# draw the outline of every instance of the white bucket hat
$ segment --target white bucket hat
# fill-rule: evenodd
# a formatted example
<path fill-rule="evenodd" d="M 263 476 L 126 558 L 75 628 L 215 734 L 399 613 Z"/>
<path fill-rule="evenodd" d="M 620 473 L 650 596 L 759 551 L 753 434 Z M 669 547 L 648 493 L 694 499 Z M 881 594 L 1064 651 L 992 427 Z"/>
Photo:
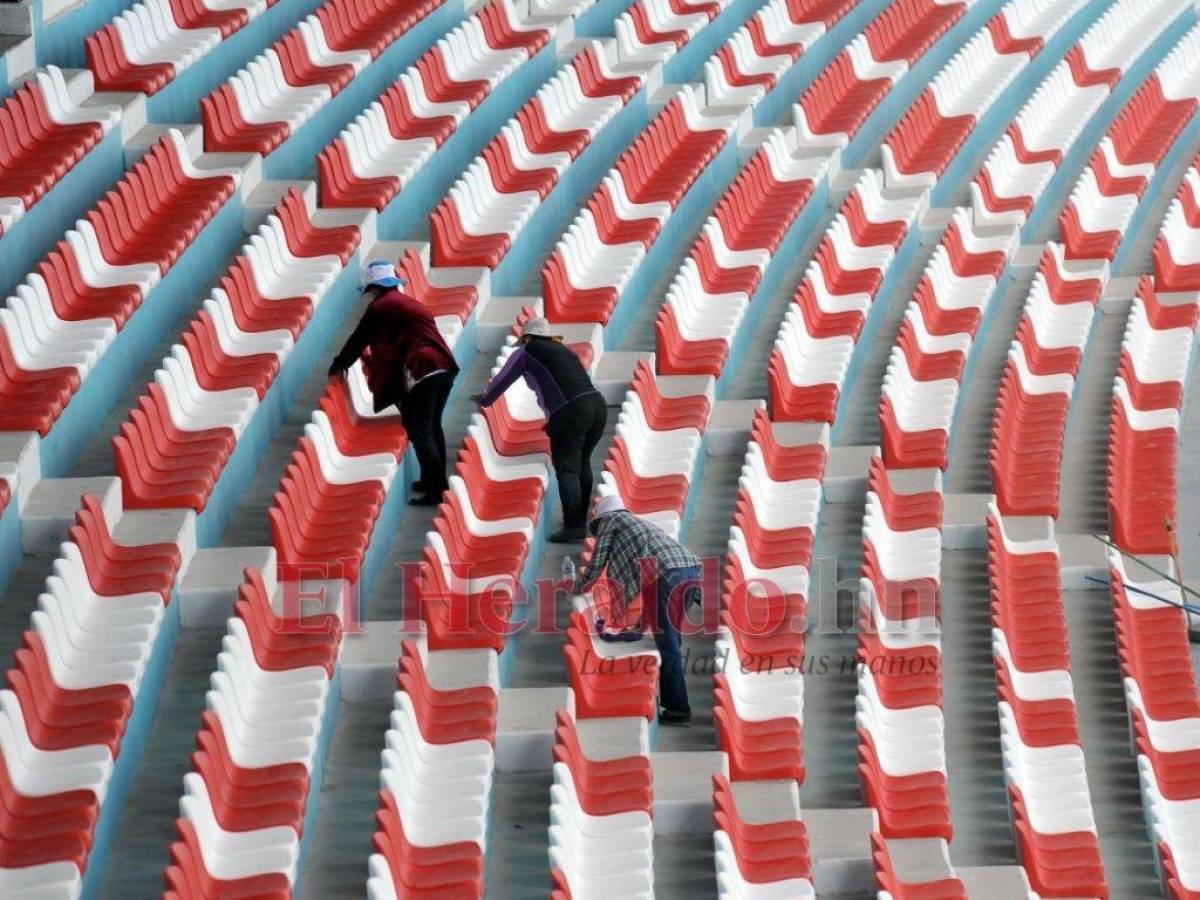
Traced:
<path fill-rule="evenodd" d="M 535 317 L 528 320 L 524 325 L 521 332 L 522 337 L 532 336 L 541 337 L 553 337 L 550 324 L 546 318 L 542 317 Z"/>
<path fill-rule="evenodd" d="M 588 531 L 595 536 L 601 518 L 611 513 L 627 509 L 622 499 L 618 494 L 601 496 L 595 505 L 588 523 Z"/>
<path fill-rule="evenodd" d="M 390 288 L 406 284 L 406 280 L 397 276 L 395 267 L 392 263 L 381 261 L 375 261 L 367 264 L 363 272 L 360 286 L 360 290 L 365 290 L 369 287 L 376 286 Z"/>

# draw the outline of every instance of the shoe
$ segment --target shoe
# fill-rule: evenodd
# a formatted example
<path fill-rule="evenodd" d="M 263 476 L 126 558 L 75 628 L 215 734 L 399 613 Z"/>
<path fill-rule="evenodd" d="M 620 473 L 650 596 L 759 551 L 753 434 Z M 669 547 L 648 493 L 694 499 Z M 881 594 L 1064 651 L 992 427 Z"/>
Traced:
<path fill-rule="evenodd" d="M 409 505 L 419 507 L 430 507 L 439 505 L 441 501 L 441 494 L 425 494 L 412 497 L 409 500 Z"/>
<path fill-rule="evenodd" d="M 548 540 L 550 543 L 565 544 L 582 542 L 586 535 L 586 529 L 583 527 L 575 528 L 563 528 L 549 535 Z"/>
<path fill-rule="evenodd" d="M 671 710 L 664 707 L 659 709 L 658 720 L 660 725 L 676 727 L 686 727 L 690 725 L 692 717 L 690 710 L 679 711 L 677 710 Z"/>

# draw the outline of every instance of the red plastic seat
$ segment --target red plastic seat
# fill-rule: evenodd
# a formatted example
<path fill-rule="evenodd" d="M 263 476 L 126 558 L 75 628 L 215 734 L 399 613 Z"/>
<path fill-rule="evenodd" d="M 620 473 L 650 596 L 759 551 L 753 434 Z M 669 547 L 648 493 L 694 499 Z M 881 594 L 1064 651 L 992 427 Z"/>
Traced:
<path fill-rule="evenodd" d="M 887 838 L 917 838 L 940 837 L 950 841 L 953 836 L 946 779 L 941 772 L 926 772 L 904 776 L 891 776 L 884 771 L 875 752 L 873 738 L 865 729 L 859 729 L 858 770 L 866 804 L 875 809 L 879 817 L 880 832 Z"/>
<path fill-rule="evenodd" d="M 961 880 L 956 877 L 948 877 L 918 882 L 907 882 L 902 880 L 895 870 L 885 838 L 895 836 L 885 833 L 873 832 L 871 836 L 876 882 L 881 892 L 886 892 L 895 900 L 968 900 L 966 889 Z"/>
<path fill-rule="evenodd" d="M 483 851 L 478 843 L 470 841 L 426 847 L 413 844 L 405 833 L 399 809 L 390 791 L 381 790 L 379 794 L 380 808 L 376 814 L 377 829 L 372 841 L 374 850 L 383 856 L 398 892 L 405 897 L 453 898 L 475 898 L 483 896 Z"/>
<path fill-rule="evenodd" d="M 644 812 L 648 815 L 653 815 L 652 774 L 650 760 L 647 756 L 625 756 L 600 761 L 589 759 L 585 754 L 581 745 L 575 720 L 562 709 L 556 713 L 555 742 L 553 750 L 554 762 L 564 764 L 570 773 L 580 805 L 589 816 L 605 816 L 628 812 Z"/>
<path fill-rule="evenodd" d="M 190 821 L 180 818 L 175 821 L 180 838 L 170 846 L 171 863 L 165 873 L 167 889 L 163 896 L 175 900 L 209 900 L 214 897 L 227 898 L 231 900 L 287 900 L 293 896 L 291 886 L 286 875 L 278 872 L 232 880 L 222 880 L 212 877 L 206 869 L 196 832 Z"/>
<path fill-rule="evenodd" d="M 115 26 L 108 24 L 84 40 L 88 68 L 92 70 L 96 91 L 131 92 L 153 95 L 175 78 L 176 70 L 171 63 L 135 64 L 126 55 L 123 43 Z"/>
<path fill-rule="evenodd" d="M 713 715 L 719 746 L 727 753 L 729 761 L 729 778 L 733 781 L 764 781 L 793 780 L 799 783 L 804 782 L 803 741 L 800 723 L 793 717 L 780 718 L 764 721 L 746 721 L 738 715 L 724 675 L 717 673 L 714 677 L 714 700 Z"/>
<path fill-rule="evenodd" d="M 748 823 L 738 812 L 732 786 L 723 774 L 713 776 L 714 827 L 726 833 L 733 848 L 739 872 L 745 880 L 753 884 L 766 884 L 797 879 L 813 880 L 807 825 L 797 819 L 763 823 Z"/>
<path fill-rule="evenodd" d="M 578 613 L 572 613 L 563 650 L 566 659 L 568 675 L 576 699 L 576 717 L 582 719 L 621 716 L 641 716 L 653 722 L 657 709 L 658 662 L 648 653 L 615 659 L 611 662 L 598 656 L 593 649 L 588 625 Z"/>

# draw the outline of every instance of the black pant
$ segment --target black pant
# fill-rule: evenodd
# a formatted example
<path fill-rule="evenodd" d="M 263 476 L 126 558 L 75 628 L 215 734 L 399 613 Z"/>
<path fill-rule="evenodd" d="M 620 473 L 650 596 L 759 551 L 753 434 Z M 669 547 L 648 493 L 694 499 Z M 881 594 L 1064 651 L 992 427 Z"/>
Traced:
<path fill-rule="evenodd" d="M 401 405 L 401 419 L 420 466 L 420 482 L 425 494 L 439 494 L 448 487 L 447 471 L 447 454 L 442 422 L 442 417 L 454 380 L 450 372 L 441 372 L 427 377 L 414 385 Z"/>
<path fill-rule="evenodd" d="M 607 417 L 607 408 L 603 396 L 596 391 L 576 398 L 550 416 L 546 428 L 550 442 L 552 463 L 555 470 L 563 511 L 565 528 L 582 528 L 586 523 L 587 506 L 593 487 L 591 455 L 604 433 Z"/>

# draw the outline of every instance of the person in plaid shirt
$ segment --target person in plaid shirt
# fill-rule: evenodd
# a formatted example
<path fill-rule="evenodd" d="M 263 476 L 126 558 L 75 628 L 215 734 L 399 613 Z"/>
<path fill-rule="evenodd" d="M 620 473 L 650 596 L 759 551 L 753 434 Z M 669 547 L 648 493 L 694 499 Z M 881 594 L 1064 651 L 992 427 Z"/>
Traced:
<path fill-rule="evenodd" d="M 688 725 L 691 718 L 681 650 L 682 642 L 679 627 L 686 610 L 701 599 L 701 560 L 680 543 L 658 528 L 626 510 L 620 496 L 605 496 L 598 501 L 587 528 L 597 539 L 591 559 L 576 585 L 576 593 L 583 594 L 606 575 L 616 608 L 631 603 L 641 595 L 644 584 L 655 584 L 657 603 L 644 605 L 650 612 L 648 623 L 661 656 L 659 695 L 661 706 L 659 722 L 670 725 Z"/>

